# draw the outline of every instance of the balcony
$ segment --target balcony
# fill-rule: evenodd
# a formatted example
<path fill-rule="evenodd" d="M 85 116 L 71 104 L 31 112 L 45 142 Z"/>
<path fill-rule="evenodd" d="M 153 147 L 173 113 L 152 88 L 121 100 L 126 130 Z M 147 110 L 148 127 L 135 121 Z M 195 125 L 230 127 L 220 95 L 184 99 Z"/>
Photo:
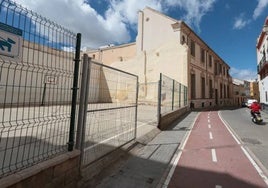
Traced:
<path fill-rule="evenodd" d="M 264 73 L 267 68 L 268 71 L 268 62 L 265 57 L 264 55 L 257 67 L 257 71 L 259 75 L 260 74 Z"/>

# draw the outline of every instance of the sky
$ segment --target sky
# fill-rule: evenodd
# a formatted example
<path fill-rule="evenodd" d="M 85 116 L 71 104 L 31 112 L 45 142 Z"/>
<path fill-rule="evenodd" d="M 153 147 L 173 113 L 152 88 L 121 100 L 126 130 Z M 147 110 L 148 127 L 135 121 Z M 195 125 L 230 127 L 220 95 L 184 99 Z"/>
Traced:
<path fill-rule="evenodd" d="M 257 68 L 256 45 L 257 38 L 260 34 L 266 18 L 268 15 L 268 0 L 171 0 L 52 0 L 15 0 L 15 2 L 51 20 L 76 33 L 82 33 L 82 47 L 96 48 L 110 44 L 118 45 L 133 42 L 136 40 L 137 31 L 138 11 L 146 7 L 150 7 L 168 16 L 177 20 L 181 20 L 191 27 L 193 31 L 203 39 L 230 67 L 230 75 L 234 78 L 244 80 L 253 80 L 257 78 Z"/>

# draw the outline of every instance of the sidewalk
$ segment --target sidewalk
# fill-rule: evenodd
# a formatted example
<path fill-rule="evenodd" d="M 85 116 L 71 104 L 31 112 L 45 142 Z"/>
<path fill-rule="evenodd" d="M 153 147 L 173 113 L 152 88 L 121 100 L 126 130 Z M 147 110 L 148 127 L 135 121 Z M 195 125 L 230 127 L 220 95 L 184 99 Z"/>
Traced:
<path fill-rule="evenodd" d="M 197 116 L 198 112 L 191 112 L 191 113 L 186 115 L 186 116 L 177 122 L 170 126 L 170 130 L 163 131 L 156 135 L 151 141 L 146 144 L 143 141 L 151 138 L 144 138 L 144 136 L 139 137 L 136 139 L 142 141 L 135 148 L 130 151 L 129 156 L 123 159 L 109 169 L 105 170 L 99 175 L 99 179 L 92 182 L 88 182 L 82 187 L 115 188 L 121 188 L 125 187 L 130 188 L 136 188 L 157 187 L 162 184 L 170 168 L 170 163 L 179 146 L 183 141 L 187 132 L 190 130 Z M 151 134 L 147 134 L 147 136 Z"/>

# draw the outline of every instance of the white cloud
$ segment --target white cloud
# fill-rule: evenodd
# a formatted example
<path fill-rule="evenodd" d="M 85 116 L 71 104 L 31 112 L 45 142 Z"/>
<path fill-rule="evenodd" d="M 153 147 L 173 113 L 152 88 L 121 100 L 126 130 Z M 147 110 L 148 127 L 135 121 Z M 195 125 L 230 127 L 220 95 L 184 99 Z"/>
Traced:
<path fill-rule="evenodd" d="M 216 0 L 169 0 L 165 1 L 159 0 L 112 0 L 104 2 L 109 4 L 107 10 L 102 10 L 102 14 L 90 6 L 86 0 L 53 0 L 53 2 L 45 0 L 16 0 L 16 2 L 53 21 L 74 32 L 82 33 L 82 46 L 97 47 L 113 43 L 113 44 L 117 44 L 130 42 L 131 38 L 129 28 L 130 27 L 135 31 L 137 27 L 138 15 L 138 11 L 143 9 L 147 6 L 157 10 L 161 12 L 180 7 L 185 13 L 182 18 L 185 22 L 191 26 L 195 26 L 198 30 L 202 17 L 211 10 Z"/>
<path fill-rule="evenodd" d="M 253 70 L 247 69 L 239 69 L 232 67 L 231 67 L 230 71 L 230 75 L 234 78 L 236 78 L 242 80 L 246 80 L 251 81 L 257 79 L 257 72 Z"/>
<path fill-rule="evenodd" d="M 241 14 L 237 17 L 236 17 L 234 22 L 233 29 L 239 29 L 237 30 L 242 29 L 245 27 L 249 24 L 250 24 L 251 20 L 249 18 L 248 21 L 245 17 L 245 14 L 241 13 L 243 14 Z"/>
<path fill-rule="evenodd" d="M 163 10 L 162 9 L 162 7 L 159 1 L 157 0 L 138 0 L 140 1 L 134 0 L 112 0 L 111 3 L 111 7 L 110 11 L 111 13 L 115 13 L 119 12 L 123 20 L 124 21 L 134 25 L 137 24 L 138 19 L 137 14 L 138 16 L 138 11 L 143 9 L 147 6 L 159 11 Z"/>
<path fill-rule="evenodd" d="M 72 31 L 82 33 L 82 45 L 92 47 L 96 47 L 110 43 L 122 43 L 130 41 L 130 35 L 126 23 L 123 22 L 121 15 L 115 12 L 110 15 L 107 11 L 108 16 L 105 18 L 102 16 L 88 4 L 83 0 L 53 0 L 53 2 L 45 0 L 16 0 L 16 2 L 53 21 Z"/>
<path fill-rule="evenodd" d="M 241 16 L 235 18 L 235 21 L 233 27 L 234 29 L 238 29 L 238 30 L 243 28 L 250 23 L 250 20 L 246 20 L 244 17 L 244 14 L 239 15 Z"/>
<path fill-rule="evenodd" d="M 258 0 L 258 4 L 254 11 L 253 18 L 253 19 L 257 19 L 265 10 L 268 6 L 268 0 Z"/>
<path fill-rule="evenodd" d="M 177 6 L 181 8 L 186 11 L 186 13 L 183 17 L 182 19 L 188 24 L 195 27 L 199 30 L 200 30 L 200 24 L 203 16 L 213 9 L 213 5 L 215 4 L 217 0 L 186 0 L 188 1 L 182 0 L 167 0 L 167 5 L 169 8 L 173 6 Z"/>

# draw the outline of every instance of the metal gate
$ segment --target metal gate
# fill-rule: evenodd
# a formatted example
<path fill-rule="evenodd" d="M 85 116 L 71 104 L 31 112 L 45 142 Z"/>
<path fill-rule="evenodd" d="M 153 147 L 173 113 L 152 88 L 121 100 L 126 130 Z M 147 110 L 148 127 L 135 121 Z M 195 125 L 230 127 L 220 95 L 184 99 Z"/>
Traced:
<path fill-rule="evenodd" d="M 138 85 L 138 76 L 101 64 L 92 61 L 84 54 L 83 63 L 83 71 L 81 86 L 80 104 L 77 135 L 77 148 L 81 148 L 82 152 L 82 166 L 86 166 L 96 160 L 110 152 L 135 139 L 136 135 L 137 117 L 137 107 Z M 81 145 L 79 144 L 79 140 L 82 140 Z"/>

